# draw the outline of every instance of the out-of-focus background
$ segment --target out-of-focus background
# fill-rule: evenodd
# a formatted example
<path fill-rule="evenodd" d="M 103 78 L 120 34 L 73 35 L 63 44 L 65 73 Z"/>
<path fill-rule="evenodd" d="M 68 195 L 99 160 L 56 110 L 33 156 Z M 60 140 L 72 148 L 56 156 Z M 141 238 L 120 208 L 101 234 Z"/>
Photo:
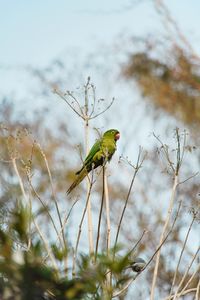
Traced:
<path fill-rule="evenodd" d="M 200 161 L 199 140 L 200 122 L 200 21 L 199 17 L 200 5 L 198 1 L 175 0 L 163 1 L 134 0 L 86 1 L 45 0 L 25 1 L 0 1 L 0 121 L 1 125 L 0 146 L 1 170 L 0 175 L 1 219 L 3 223 L 9 214 L 7 209 L 21 193 L 14 173 L 8 162 L 10 153 L 16 152 L 21 155 L 18 162 L 21 175 L 24 179 L 23 164 L 30 158 L 32 149 L 30 138 L 39 142 L 48 159 L 60 207 L 64 211 L 71 207 L 72 199 L 78 195 L 84 186 L 79 187 L 73 196 L 68 198 L 65 193 L 81 163 L 80 150 L 84 156 L 84 123 L 54 91 L 55 88 L 63 93 L 70 91 L 84 105 L 84 87 L 88 77 L 95 88 L 97 113 L 106 108 L 114 97 L 113 105 L 102 114 L 90 121 L 90 146 L 94 141 L 98 131 L 103 132 L 110 128 L 117 128 L 121 134 L 116 154 L 109 166 L 109 188 L 110 192 L 112 232 L 115 232 L 130 182 L 133 171 L 124 160 L 118 164 L 120 155 L 135 164 L 140 146 L 148 153 L 136 180 L 123 223 L 123 229 L 120 235 L 120 242 L 128 248 L 135 243 L 145 228 L 148 232 L 136 253 L 148 259 L 158 243 L 162 226 L 171 192 L 173 176 L 167 162 L 160 152 L 159 146 L 168 145 L 169 154 L 172 159 L 177 147 L 174 130 L 178 127 L 182 138 L 185 131 L 184 157 L 180 172 L 180 181 L 184 182 L 177 191 L 175 208 L 182 199 L 181 217 L 172 236 L 162 254 L 156 293 L 156 299 L 161 299 L 170 289 L 174 270 L 187 233 L 188 227 L 199 208 L 199 175 L 193 176 L 199 171 Z M 39 152 L 34 154 L 33 182 L 37 192 L 51 205 L 51 193 L 48 174 Z M 185 270 L 184 266 L 189 262 L 200 242 L 199 236 L 198 220 L 195 219 L 177 277 L 181 279 Z M 140 282 L 130 289 L 125 299 L 148 299 L 153 265 L 148 272 L 141 275 Z M 71 216 L 68 237 L 73 248 L 77 230 L 76 225 L 81 216 L 75 209 Z M 95 217 L 99 206 L 98 194 L 101 184 L 97 182 L 92 209 Z M 87 243 L 83 238 L 80 243 L 82 251 L 86 251 Z M 191 288 L 196 285 L 197 277 L 190 284 Z M 53 239 L 51 232 L 46 227 L 47 235 Z M 14 135 L 15 143 L 14 147 L 12 139 L 10 135 Z M 83 208 L 82 203 L 77 203 L 78 207 Z M 162 141 L 163 145 L 159 144 L 158 138 Z"/>

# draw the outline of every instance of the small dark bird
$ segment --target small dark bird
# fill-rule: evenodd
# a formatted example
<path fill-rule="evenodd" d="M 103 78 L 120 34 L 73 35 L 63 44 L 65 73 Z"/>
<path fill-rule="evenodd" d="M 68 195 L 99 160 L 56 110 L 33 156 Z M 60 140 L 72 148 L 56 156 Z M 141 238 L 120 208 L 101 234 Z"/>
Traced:
<path fill-rule="evenodd" d="M 145 263 L 144 259 L 137 257 L 139 258 L 135 258 L 135 260 L 131 263 L 130 267 L 133 271 L 137 273 L 141 272 L 144 268 L 146 264 L 146 261 Z"/>

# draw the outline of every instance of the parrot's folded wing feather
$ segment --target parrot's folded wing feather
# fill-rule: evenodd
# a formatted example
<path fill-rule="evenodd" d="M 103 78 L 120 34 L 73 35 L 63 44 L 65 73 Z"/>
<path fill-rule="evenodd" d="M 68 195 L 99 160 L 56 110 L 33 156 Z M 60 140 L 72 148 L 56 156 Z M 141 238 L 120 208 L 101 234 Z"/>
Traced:
<path fill-rule="evenodd" d="M 83 166 L 80 170 L 76 172 L 76 175 L 80 174 L 83 169 L 89 165 L 87 164 L 90 164 L 94 156 L 101 148 L 101 140 L 97 140 L 96 142 L 91 149 L 89 153 L 85 159 L 84 163 L 83 161 Z"/>
<path fill-rule="evenodd" d="M 97 140 L 96 142 L 92 147 L 84 162 L 84 165 L 87 165 L 90 161 L 91 163 L 91 161 L 94 156 L 101 148 L 101 140 Z"/>
<path fill-rule="evenodd" d="M 92 168 L 92 160 L 95 154 L 99 151 L 100 151 L 101 147 L 101 140 L 96 140 L 98 141 L 94 144 L 85 160 L 81 169 L 77 172 L 76 173 L 77 177 L 70 187 L 69 188 L 67 192 L 67 194 L 71 193 L 72 190 L 85 178 L 89 171 L 90 172 Z"/>

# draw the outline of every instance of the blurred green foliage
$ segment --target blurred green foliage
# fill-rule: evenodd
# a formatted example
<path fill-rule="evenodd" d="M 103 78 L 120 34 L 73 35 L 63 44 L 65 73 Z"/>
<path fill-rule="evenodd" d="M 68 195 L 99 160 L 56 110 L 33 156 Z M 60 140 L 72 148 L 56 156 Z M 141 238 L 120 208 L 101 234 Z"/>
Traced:
<path fill-rule="evenodd" d="M 130 257 L 129 253 L 118 257 L 113 261 L 112 251 L 109 256 L 105 253 L 98 255 L 94 264 L 94 258 L 87 255 L 80 255 L 76 274 L 76 278 L 69 278 L 69 269 L 64 272 L 60 269 L 56 269 L 52 267 L 50 260 L 45 259 L 46 253 L 45 248 L 42 241 L 33 236 L 30 242 L 29 225 L 33 216 L 31 216 L 29 210 L 19 202 L 12 212 L 12 216 L 6 229 L 0 228 L 0 298 L 5 300 L 18 299 L 28 300 L 45 299 L 55 299 L 59 300 L 72 299 L 102 299 L 102 295 L 106 294 L 109 300 L 109 295 L 115 290 L 121 287 L 134 275 L 126 270 L 130 265 Z M 65 258 L 65 254 L 56 244 L 52 244 L 51 249 L 57 263 L 62 262 Z M 106 285 L 106 275 L 112 271 L 114 285 L 111 287 Z"/>

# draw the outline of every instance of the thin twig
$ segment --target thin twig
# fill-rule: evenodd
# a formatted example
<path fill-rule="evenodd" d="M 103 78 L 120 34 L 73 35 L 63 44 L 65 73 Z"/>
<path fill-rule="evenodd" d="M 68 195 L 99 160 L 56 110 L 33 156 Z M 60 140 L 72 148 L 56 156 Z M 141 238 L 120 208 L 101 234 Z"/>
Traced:
<path fill-rule="evenodd" d="M 28 230 L 29 234 L 28 235 L 27 247 L 27 251 L 30 249 L 31 245 L 31 233 L 30 235 L 31 227 L 31 222 L 32 206 L 31 199 L 27 197 L 24 187 L 23 182 L 18 170 L 16 162 L 16 158 L 11 158 L 14 170 L 17 176 L 19 183 L 20 187 L 24 200 L 26 203 L 27 206 L 29 202 L 29 221 L 28 228 L 29 226 Z"/>
<path fill-rule="evenodd" d="M 197 288 L 193 288 L 186 290 L 182 293 L 177 294 L 178 297 L 183 296 L 190 293 L 195 293 L 197 290 Z M 168 300 L 173 299 L 174 295 L 171 295 L 167 297 L 162 300 Z M 199 300 L 199 299 L 200 298 L 196 299 Z"/>
<path fill-rule="evenodd" d="M 84 210 L 82 216 L 79 226 L 79 229 L 76 242 L 73 258 L 72 277 L 73 276 L 74 278 L 76 274 L 75 271 L 76 266 L 77 258 L 78 247 L 79 243 L 82 230 L 82 226 L 83 222 L 87 209 L 88 205 L 88 201 L 89 201 L 92 188 L 93 182 L 93 173 L 92 171 L 92 176 L 90 177 L 92 177 L 90 182 L 90 186 L 87 196 L 87 198 Z"/>
<path fill-rule="evenodd" d="M 33 192 L 42 205 L 46 212 L 48 216 L 52 223 L 52 224 L 57 236 L 59 235 L 57 234 L 59 234 L 54 221 L 52 216 L 51 215 L 47 205 L 44 202 L 35 189 L 32 184 L 31 179 L 29 174 L 27 174 L 27 178 L 30 186 Z M 63 243 L 60 240 L 61 244 Z"/>
<path fill-rule="evenodd" d="M 184 281 L 187 276 L 192 265 L 197 256 L 200 249 L 200 246 L 199 246 L 195 254 L 194 254 L 192 259 L 189 265 L 184 274 L 184 275 L 181 280 L 178 286 L 175 294 L 173 300 L 177 299 L 177 297 L 179 290 L 181 287 Z"/>
<path fill-rule="evenodd" d="M 190 180 L 191 179 L 192 179 L 198 175 L 199 173 L 200 172 L 196 172 L 196 173 L 192 175 L 184 180 L 178 183 L 178 185 L 180 185 Z"/>
<path fill-rule="evenodd" d="M 176 155 L 176 167 L 174 168 L 175 167 L 172 168 L 174 172 L 174 179 L 171 196 L 165 221 L 161 235 L 160 240 L 160 244 L 164 238 L 171 216 L 174 204 L 175 199 L 175 195 L 178 184 L 178 180 L 179 172 L 181 166 L 181 147 L 179 130 L 177 127 L 175 131 L 177 144 Z M 156 259 L 156 262 L 154 270 L 152 284 L 151 289 L 150 300 L 153 300 L 155 291 L 156 282 L 158 274 L 158 270 L 160 257 L 160 251 L 158 251 Z M 166 157 L 171 167 L 171 165 L 173 165 L 169 157 L 168 152 L 167 153 L 165 152 Z M 163 148 L 163 144 L 162 142 L 159 138 L 154 135 L 162 146 Z M 165 151 L 165 147 L 164 146 L 164 151 Z M 184 142 L 185 144 L 185 139 Z"/>
<path fill-rule="evenodd" d="M 91 118 L 95 110 L 96 100 L 96 96 L 95 87 L 93 84 L 91 85 L 93 93 L 93 98 L 92 96 L 93 101 L 91 113 L 90 112 L 89 118 Z"/>
<path fill-rule="evenodd" d="M 37 145 L 43 158 L 44 159 L 48 174 L 50 182 L 52 192 L 52 196 L 55 204 L 56 210 L 58 217 L 60 225 L 60 228 L 63 228 L 62 234 L 63 244 L 64 249 L 67 250 L 67 246 L 66 241 L 64 234 L 64 230 L 63 226 L 60 212 L 57 199 L 56 198 L 55 192 L 54 190 L 53 181 L 51 173 L 48 162 L 46 156 L 39 143 L 37 143 Z M 66 262 L 67 264 L 67 259 Z M 66 268 L 67 270 L 67 265 Z"/>
<path fill-rule="evenodd" d="M 134 173 L 129 188 L 125 202 L 122 212 L 119 222 L 115 239 L 114 248 L 116 247 L 118 239 L 121 226 L 122 222 L 128 202 L 131 192 L 136 176 L 138 172 L 141 167 L 144 160 L 145 156 L 143 157 L 141 161 L 140 160 L 142 152 L 142 149 L 140 148 L 137 160 L 136 167 L 134 169 Z M 114 250 L 113 259 L 115 256 L 115 252 Z"/>
<path fill-rule="evenodd" d="M 115 98 L 112 98 L 112 99 L 110 103 L 104 110 L 99 113 L 98 113 L 95 115 L 89 118 L 91 119 L 91 120 L 96 118 L 105 112 L 111 107 L 115 100 Z"/>
<path fill-rule="evenodd" d="M 133 247 L 129 252 L 129 256 L 133 251 L 134 253 L 134 251 L 140 243 L 142 240 L 144 236 L 148 231 L 146 230 L 147 229 L 143 230 L 141 237 L 140 237 Z"/>
<path fill-rule="evenodd" d="M 171 195 L 168 209 L 166 218 L 163 229 L 161 235 L 159 244 L 161 244 L 163 242 L 166 231 L 169 224 L 170 219 L 174 203 L 176 190 L 178 181 L 178 176 L 176 175 L 174 179 L 174 183 L 172 188 L 172 192 Z M 160 249 L 157 254 L 155 267 L 154 270 L 152 284 L 151 291 L 150 300 L 153 300 L 154 298 L 154 294 L 156 282 L 158 271 L 160 256 Z"/>
<path fill-rule="evenodd" d="M 58 89 L 54 89 L 53 93 L 54 92 L 56 94 L 67 103 L 67 104 L 75 113 L 76 114 L 81 118 L 83 119 L 83 117 L 73 106 L 72 104 L 71 106 L 71 104 L 66 98 Z"/>
<path fill-rule="evenodd" d="M 196 271 L 195 271 L 187 282 L 185 286 L 181 291 L 179 294 L 181 297 L 182 295 L 185 291 L 186 289 L 192 281 L 196 275 L 198 273 L 199 273 L 200 268 L 200 264 L 199 264 L 196 269 Z"/>
<path fill-rule="evenodd" d="M 56 262 L 52 253 L 51 247 L 49 245 L 47 240 L 44 236 L 38 224 L 34 218 L 33 217 L 33 222 L 40 236 L 43 241 L 45 247 L 49 257 L 52 263 L 52 264 L 57 271 L 58 273 L 58 268 Z"/>
<path fill-rule="evenodd" d="M 108 187 L 106 171 L 106 167 L 105 166 L 102 168 L 105 168 L 104 175 L 104 179 L 102 180 L 104 180 L 105 196 L 106 215 L 107 223 L 107 244 L 106 242 L 107 248 L 107 254 L 109 255 L 110 246 L 111 232 L 110 215 L 109 198 Z"/>
<path fill-rule="evenodd" d="M 32 219 L 35 226 L 43 242 L 47 252 L 50 258 L 55 269 L 56 270 L 58 271 L 58 268 L 55 261 L 54 257 L 53 257 L 51 249 L 46 239 L 42 233 L 39 226 L 34 218 L 34 216 Z M 20 186 L 23 196 L 26 201 L 28 201 L 28 198 L 25 191 L 21 177 L 18 171 L 18 169 L 16 163 L 15 158 L 13 158 L 12 161 L 14 169 L 19 181 Z"/>
<path fill-rule="evenodd" d="M 196 215 L 194 215 L 191 223 L 188 229 L 184 242 L 183 247 L 182 247 L 178 262 L 176 268 L 173 279 L 171 287 L 170 295 L 172 294 L 174 285 L 175 285 L 177 275 L 179 266 L 183 255 L 183 251 L 184 252 L 187 241 L 192 227 L 196 217 Z"/>
<path fill-rule="evenodd" d="M 72 98 L 74 100 L 78 107 L 80 111 L 80 115 L 84 116 L 84 113 L 80 104 L 79 103 L 79 102 L 73 94 L 74 93 L 72 93 L 69 91 L 68 90 L 66 94 Z"/>
<path fill-rule="evenodd" d="M 199 300 L 200 296 L 200 278 L 197 286 L 196 296 L 195 294 L 195 300 Z"/>
<path fill-rule="evenodd" d="M 103 170 L 102 174 L 103 178 L 103 183 L 102 192 L 101 203 L 100 208 L 98 221 L 97 236 L 96 242 L 95 253 L 95 261 L 96 261 L 98 253 L 98 248 L 100 236 L 100 232 L 101 224 L 102 216 L 103 206 L 104 200 L 105 188 L 104 184 L 105 186 L 104 175 L 105 169 L 104 167 L 102 168 Z"/>
<path fill-rule="evenodd" d="M 104 179 L 105 196 L 106 215 L 107 225 L 107 243 L 106 241 L 107 254 L 108 258 L 110 255 L 110 251 L 111 233 L 110 215 L 109 199 L 108 186 L 107 180 L 106 167 L 107 166 L 103 166 L 104 170 L 104 176 L 103 181 Z M 111 275 L 110 273 L 105 277 L 107 277 L 107 281 L 106 283 L 109 287 L 111 284 Z"/>
<path fill-rule="evenodd" d="M 63 230 L 66 225 L 69 218 L 71 214 L 73 208 L 78 201 L 78 198 L 77 198 L 72 205 L 68 213 L 63 222 L 63 229 L 62 227 L 60 231 L 57 235 L 57 237 L 56 242 L 61 239 Z M 45 261 L 47 259 L 49 255 L 47 254 L 44 260 Z"/>
<path fill-rule="evenodd" d="M 160 243 L 156 250 L 151 257 L 143 269 L 142 272 L 138 273 L 134 278 L 130 279 L 130 281 L 119 291 L 113 294 L 112 298 L 118 297 L 124 293 L 129 287 L 132 283 L 140 274 L 144 272 L 144 271 L 150 264 L 158 252 L 162 247 L 167 240 L 169 236 L 172 232 L 178 217 L 180 210 L 181 206 L 181 202 L 180 201 L 179 206 L 177 212 L 171 227 L 170 229 L 163 240 L 162 243 Z"/>
<path fill-rule="evenodd" d="M 12 161 L 13 167 L 17 176 L 19 183 L 22 193 L 24 200 L 25 201 L 28 203 L 28 198 L 25 192 L 24 186 L 22 180 L 22 179 L 19 173 L 16 163 L 16 158 L 12 158 Z"/>
<path fill-rule="evenodd" d="M 60 237 L 63 231 L 64 227 L 65 227 L 70 216 L 73 208 L 78 201 L 80 199 L 77 198 L 72 205 L 68 213 L 63 222 L 63 224 L 58 236 L 57 239 Z"/>
<path fill-rule="evenodd" d="M 165 158 L 169 164 L 170 167 L 173 173 L 175 173 L 175 169 L 173 164 L 169 156 L 168 150 L 168 146 L 164 144 L 163 143 L 159 137 L 154 134 L 156 133 L 153 133 L 153 135 L 157 140 L 160 144 L 163 151 L 164 151 L 165 157 Z"/>
<path fill-rule="evenodd" d="M 163 240 L 159 245 L 154 253 L 148 262 L 145 266 L 143 270 L 145 270 L 154 258 L 158 252 L 159 252 L 163 245 L 167 240 L 169 236 L 172 232 L 174 227 L 179 215 L 182 203 L 182 201 L 180 201 L 179 204 L 176 215 L 175 216 L 174 220 L 170 229 Z"/>

